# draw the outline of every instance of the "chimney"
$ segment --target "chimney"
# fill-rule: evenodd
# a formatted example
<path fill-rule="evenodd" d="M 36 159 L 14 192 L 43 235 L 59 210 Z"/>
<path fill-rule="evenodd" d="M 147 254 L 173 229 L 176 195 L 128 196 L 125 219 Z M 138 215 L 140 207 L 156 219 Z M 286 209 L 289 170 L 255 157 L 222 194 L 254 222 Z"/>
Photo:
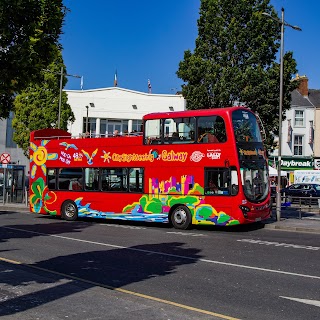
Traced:
<path fill-rule="evenodd" d="M 297 89 L 302 96 L 307 97 L 308 95 L 308 78 L 304 75 L 305 76 L 300 76 L 297 74 L 294 80 L 298 80 L 300 83 L 299 82 L 299 87 Z"/>

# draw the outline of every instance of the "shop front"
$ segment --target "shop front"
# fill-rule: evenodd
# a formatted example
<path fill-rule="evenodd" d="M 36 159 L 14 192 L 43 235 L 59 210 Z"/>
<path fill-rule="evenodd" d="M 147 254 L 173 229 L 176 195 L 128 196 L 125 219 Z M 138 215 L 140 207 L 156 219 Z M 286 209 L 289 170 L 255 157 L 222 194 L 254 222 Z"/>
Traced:
<path fill-rule="evenodd" d="M 282 156 L 281 159 L 281 170 L 287 172 L 287 176 L 289 183 L 290 184 L 294 183 L 294 171 L 299 170 L 314 170 L 314 161 L 313 157 L 298 157 L 286 156 Z M 269 165 L 275 168 L 279 167 L 278 166 L 278 161 L 277 157 L 272 157 L 267 161 L 269 161 Z"/>
<path fill-rule="evenodd" d="M 25 201 L 26 186 L 25 181 L 25 166 L 20 165 L 8 164 L 0 164 L 0 202 L 5 203 L 11 202 L 12 203 L 21 203 Z"/>

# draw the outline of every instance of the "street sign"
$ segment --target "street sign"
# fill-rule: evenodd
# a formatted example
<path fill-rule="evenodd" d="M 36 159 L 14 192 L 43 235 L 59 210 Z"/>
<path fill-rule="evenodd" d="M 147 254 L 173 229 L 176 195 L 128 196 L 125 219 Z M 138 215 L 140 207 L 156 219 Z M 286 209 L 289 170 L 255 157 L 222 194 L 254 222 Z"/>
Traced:
<path fill-rule="evenodd" d="M 0 162 L 3 164 L 7 164 L 11 162 L 11 158 L 10 154 L 5 152 L 6 153 L 2 153 L 0 157 Z"/>

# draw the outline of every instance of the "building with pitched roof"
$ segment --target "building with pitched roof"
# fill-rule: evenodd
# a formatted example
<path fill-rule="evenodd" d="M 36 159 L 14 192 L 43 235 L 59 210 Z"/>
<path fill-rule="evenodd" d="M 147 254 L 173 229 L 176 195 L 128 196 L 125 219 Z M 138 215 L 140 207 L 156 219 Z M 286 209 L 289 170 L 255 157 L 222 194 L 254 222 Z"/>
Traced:
<path fill-rule="evenodd" d="M 281 147 L 282 153 L 281 170 L 287 171 L 291 182 L 293 182 L 293 171 L 301 169 L 307 170 L 320 169 L 320 90 L 310 89 L 308 87 L 308 77 L 296 75 L 296 79 L 300 81 L 299 87 L 291 93 L 291 108 L 286 111 L 285 118 L 282 124 L 282 143 Z M 270 162 L 272 162 L 278 158 L 277 148 L 274 153 L 270 155 Z"/>

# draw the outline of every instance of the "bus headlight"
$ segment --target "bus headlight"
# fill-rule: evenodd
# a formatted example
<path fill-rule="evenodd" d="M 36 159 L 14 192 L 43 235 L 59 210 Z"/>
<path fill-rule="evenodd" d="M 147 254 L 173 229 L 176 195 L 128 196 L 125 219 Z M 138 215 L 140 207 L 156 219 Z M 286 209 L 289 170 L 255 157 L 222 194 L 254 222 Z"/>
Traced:
<path fill-rule="evenodd" d="M 250 208 L 246 206 L 240 205 L 239 207 L 241 210 L 245 218 L 249 217 L 248 216 L 248 212 L 250 212 Z"/>

